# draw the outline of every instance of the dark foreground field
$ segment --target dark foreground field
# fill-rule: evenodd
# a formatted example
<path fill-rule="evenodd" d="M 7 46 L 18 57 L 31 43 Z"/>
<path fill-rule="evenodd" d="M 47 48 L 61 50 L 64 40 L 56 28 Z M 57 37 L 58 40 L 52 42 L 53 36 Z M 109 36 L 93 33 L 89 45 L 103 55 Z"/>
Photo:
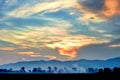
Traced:
<path fill-rule="evenodd" d="M 120 74 L 110 73 L 106 74 L 102 73 L 104 74 L 100 74 L 96 73 L 98 74 L 0 74 L 0 80 L 14 80 L 12 79 L 17 80 L 30 80 L 28 79 L 33 80 L 120 80 Z"/>

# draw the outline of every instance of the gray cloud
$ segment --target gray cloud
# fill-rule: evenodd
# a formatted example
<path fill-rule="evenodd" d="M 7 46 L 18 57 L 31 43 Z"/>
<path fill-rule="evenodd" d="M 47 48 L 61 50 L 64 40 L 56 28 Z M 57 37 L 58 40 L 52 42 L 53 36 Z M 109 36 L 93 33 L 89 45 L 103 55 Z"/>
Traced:
<path fill-rule="evenodd" d="M 118 44 L 119 43 L 120 45 L 120 38 L 116 39 L 111 40 L 111 42 L 103 44 L 96 44 L 82 47 L 79 51 L 78 49 L 78 54 L 79 52 L 77 59 L 81 59 L 79 58 L 83 59 L 81 58 L 85 59 L 83 58 L 88 59 L 107 59 L 111 58 L 118 57 L 120 56 L 120 52 L 119 54 L 120 50 L 119 47 L 113 48 L 107 47 L 110 45 L 114 44 Z"/>
<path fill-rule="evenodd" d="M 98 11 L 102 10 L 104 7 L 104 0 L 88 0 L 90 1 L 86 0 L 81 2 L 83 6 L 84 6 L 90 9 L 95 12 Z"/>

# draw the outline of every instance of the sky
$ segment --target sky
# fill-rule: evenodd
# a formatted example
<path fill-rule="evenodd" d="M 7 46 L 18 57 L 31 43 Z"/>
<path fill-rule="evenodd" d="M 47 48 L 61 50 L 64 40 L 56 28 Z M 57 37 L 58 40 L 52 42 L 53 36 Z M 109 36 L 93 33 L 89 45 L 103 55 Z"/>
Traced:
<path fill-rule="evenodd" d="M 59 60 L 63 61 L 72 60 L 87 59 L 91 60 L 98 59 L 102 60 L 116 57 L 120 57 L 120 0 L 0 0 L 0 64 L 4 64 L 17 62 L 22 61 L 43 60 Z"/>

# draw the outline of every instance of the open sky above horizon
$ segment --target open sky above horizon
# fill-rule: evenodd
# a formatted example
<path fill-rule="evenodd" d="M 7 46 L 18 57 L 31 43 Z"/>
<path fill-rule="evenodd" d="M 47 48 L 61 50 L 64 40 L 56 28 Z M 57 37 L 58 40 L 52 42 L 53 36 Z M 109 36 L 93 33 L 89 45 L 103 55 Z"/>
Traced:
<path fill-rule="evenodd" d="M 115 57 L 120 57 L 120 0 L 0 0 L 0 64 L 3 64 L 16 62 L 20 61 L 39 60 L 54 60 L 52 59 L 65 61 L 67 60 L 88 59 L 107 59 Z"/>

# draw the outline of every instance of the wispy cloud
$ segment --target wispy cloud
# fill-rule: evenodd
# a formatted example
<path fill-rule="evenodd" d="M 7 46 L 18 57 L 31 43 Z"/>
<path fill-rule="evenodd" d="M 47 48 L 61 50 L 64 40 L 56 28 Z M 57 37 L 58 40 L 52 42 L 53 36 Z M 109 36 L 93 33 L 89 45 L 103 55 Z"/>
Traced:
<path fill-rule="evenodd" d="M 45 58 L 50 59 L 50 60 L 58 58 L 56 56 L 46 55 L 42 55 L 39 53 L 40 54 L 33 52 L 18 52 L 18 54 L 23 55 L 27 55 L 31 57 L 38 57 L 42 58 L 40 57 Z"/>
<path fill-rule="evenodd" d="M 8 30 L 1 30 L 0 32 L 4 34 L 5 35 L 0 34 L 1 36 L 0 35 L 0 40 L 10 42 L 18 45 L 25 49 L 26 48 L 32 48 L 32 47 L 36 48 L 47 47 L 53 49 L 51 48 L 56 49 L 57 49 L 60 55 L 66 56 L 68 59 L 72 59 L 76 58 L 77 54 L 77 50 L 81 47 L 93 44 L 99 44 L 108 42 L 110 40 L 98 39 L 96 37 L 84 35 L 78 34 L 80 35 L 76 35 L 72 36 L 74 35 L 68 33 L 67 28 L 68 27 L 64 28 L 66 27 L 63 28 L 59 27 L 30 27 L 28 25 L 27 30 L 23 31 L 12 31 L 12 32 Z M 37 55 L 36 53 L 32 52 L 23 52 L 21 53 L 20 51 L 20 54 L 24 54 L 29 55 L 33 57 L 39 56 L 39 57 L 42 55 Z"/>
<path fill-rule="evenodd" d="M 18 52 L 18 54 L 27 55 L 31 56 L 36 54 L 33 52 Z"/>
<path fill-rule="evenodd" d="M 9 47 L 0 47 L 0 50 L 11 51 L 15 50 L 15 48 Z"/>
<path fill-rule="evenodd" d="M 76 3 L 74 3 L 78 0 L 57 0 L 50 2 L 45 2 L 41 3 L 37 2 L 39 3 L 31 6 L 32 5 L 25 5 L 13 11 L 9 14 L 9 16 L 20 17 L 25 17 L 30 16 L 37 13 L 41 12 L 46 13 L 51 12 L 55 12 L 65 8 L 69 8 L 75 6 Z"/>
<path fill-rule="evenodd" d="M 108 31 L 101 29 L 97 29 L 97 27 L 91 26 L 88 27 L 90 31 L 92 31 L 100 33 L 106 33 Z"/>
<path fill-rule="evenodd" d="M 13 30 L 1 29 L 0 32 L 4 34 L 0 34 L 0 40 L 8 42 L 19 45 L 25 48 L 32 47 L 39 47 L 43 46 L 43 44 L 51 42 L 51 40 L 49 40 L 50 36 L 66 36 L 68 35 L 67 30 L 68 28 L 72 26 L 72 24 L 66 21 L 58 21 L 60 22 L 56 24 L 53 26 L 26 26 L 24 30 L 23 31 L 17 30 Z M 61 24 L 65 24 L 66 25 L 61 25 Z M 57 40 L 52 40 L 55 41 Z"/>
<path fill-rule="evenodd" d="M 111 44 L 113 45 L 109 45 L 108 47 L 113 48 L 119 48 L 120 46 L 120 44 Z"/>

